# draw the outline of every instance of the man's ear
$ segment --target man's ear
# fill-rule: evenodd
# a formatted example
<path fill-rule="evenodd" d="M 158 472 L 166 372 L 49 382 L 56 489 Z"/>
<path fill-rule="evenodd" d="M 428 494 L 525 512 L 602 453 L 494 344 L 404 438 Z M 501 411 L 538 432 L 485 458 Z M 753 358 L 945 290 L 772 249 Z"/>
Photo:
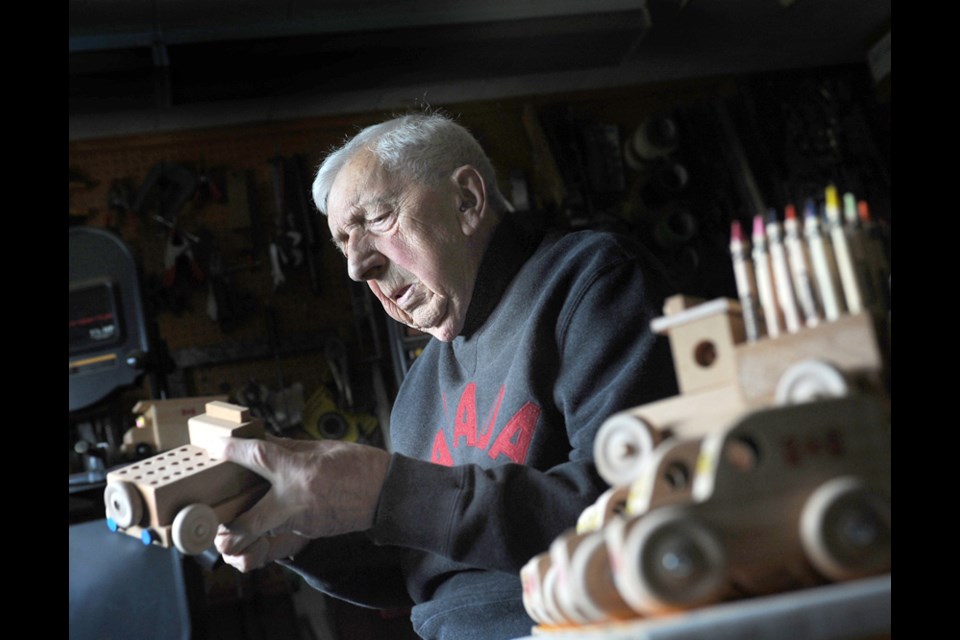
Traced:
<path fill-rule="evenodd" d="M 458 214 L 463 233 L 468 236 L 472 235 L 480 225 L 481 221 L 489 214 L 486 199 L 486 187 L 485 182 L 479 171 L 471 165 L 463 165 L 455 170 L 452 177 L 456 185 L 459 202 L 459 209 Z"/>

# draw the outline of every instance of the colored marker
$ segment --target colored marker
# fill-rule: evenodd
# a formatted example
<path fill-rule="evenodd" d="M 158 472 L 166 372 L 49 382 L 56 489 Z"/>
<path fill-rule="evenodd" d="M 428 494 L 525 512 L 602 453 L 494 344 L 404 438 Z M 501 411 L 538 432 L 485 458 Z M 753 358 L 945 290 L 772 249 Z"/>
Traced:
<path fill-rule="evenodd" d="M 784 243 L 789 259 L 790 271 L 794 284 L 794 289 L 805 319 L 806 326 L 811 327 L 818 325 L 821 319 L 815 284 L 811 270 L 810 259 L 807 248 L 802 236 L 794 205 L 790 204 L 786 206 L 783 226 L 784 230 Z"/>
<path fill-rule="evenodd" d="M 797 332 L 801 327 L 800 315 L 797 306 L 796 296 L 783 243 L 783 233 L 777 217 L 776 210 L 771 208 L 768 212 L 766 224 L 768 247 L 777 297 L 787 331 L 791 333 Z"/>
<path fill-rule="evenodd" d="M 757 289 L 753 265 L 747 251 L 747 247 L 739 221 L 735 220 L 731 224 L 731 233 L 730 248 L 739 300 L 744 320 L 746 334 L 749 342 L 755 342 L 763 335 L 764 331 L 759 317 L 757 301 Z"/>
<path fill-rule="evenodd" d="M 826 225 L 830 236 L 843 296 L 846 308 L 850 313 L 860 313 L 863 308 L 863 299 L 853 260 L 844 228 L 840 206 L 840 200 L 837 188 L 833 185 L 828 185 L 825 190 L 825 211 Z"/>
<path fill-rule="evenodd" d="M 870 308 L 879 308 L 880 297 L 869 273 L 869 263 L 867 258 L 864 234 L 858 212 L 857 201 L 854 194 L 847 191 L 842 197 L 844 226 L 848 245 L 856 276 L 859 284 L 864 306 Z"/>
<path fill-rule="evenodd" d="M 826 319 L 830 321 L 837 320 L 842 312 L 838 295 L 838 290 L 834 275 L 835 271 L 832 253 L 827 240 L 822 233 L 820 222 L 813 200 L 808 198 L 805 204 L 804 221 L 804 233 L 810 253 L 811 261 Z"/>
<path fill-rule="evenodd" d="M 868 203 L 862 200 L 858 204 L 858 212 L 864 234 L 865 253 L 871 278 L 879 294 L 879 311 L 886 312 L 890 307 L 890 268 L 880 228 L 870 215 Z"/>
<path fill-rule="evenodd" d="M 775 338 L 780 335 L 783 323 L 775 289 L 763 218 L 762 214 L 756 214 L 754 218 L 752 241 L 752 257 L 756 274 L 758 293 L 768 337 Z"/>

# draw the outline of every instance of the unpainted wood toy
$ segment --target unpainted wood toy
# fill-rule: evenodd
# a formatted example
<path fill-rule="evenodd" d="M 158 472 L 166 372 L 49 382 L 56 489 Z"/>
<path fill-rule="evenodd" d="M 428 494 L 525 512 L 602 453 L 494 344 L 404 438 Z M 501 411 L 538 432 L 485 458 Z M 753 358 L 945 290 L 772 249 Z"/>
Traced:
<path fill-rule="evenodd" d="M 734 599 L 781 592 L 886 573 L 890 570 L 890 443 L 889 400 L 883 384 L 885 360 L 878 347 L 875 320 L 869 313 L 852 315 L 776 338 L 746 343 L 738 302 L 723 299 L 707 302 L 677 295 L 665 304 L 665 316 L 653 322 L 654 329 L 670 336 L 681 394 L 615 414 L 601 426 L 593 447 L 598 471 L 612 488 L 582 513 L 576 529 L 563 534 L 521 570 L 525 606 L 543 634 L 572 627 L 606 627 L 628 619 L 656 617 Z"/>
<path fill-rule="evenodd" d="M 722 298 L 706 302 L 684 296 L 674 296 L 664 304 L 665 315 L 650 323 L 654 330 L 669 336 L 680 394 L 617 413 L 603 422 L 594 442 L 594 457 L 599 473 L 610 485 L 629 485 L 641 475 L 641 463 L 648 459 L 654 448 L 667 438 L 696 439 L 734 424 L 747 412 L 779 404 L 807 401 L 822 397 L 837 397 L 860 391 L 882 395 L 884 360 L 879 348 L 873 317 L 868 312 L 847 316 L 774 339 L 746 342 L 739 302 Z"/>
<path fill-rule="evenodd" d="M 132 411 L 137 415 L 135 428 L 129 429 L 123 436 L 121 452 L 128 455 L 134 454 L 139 448 L 145 445 L 151 449 L 147 453 L 164 452 L 189 443 L 188 419 L 205 412 L 206 403 L 214 401 L 227 401 L 228 395 L 215 395 L 170 399 L 144 400 L 137 402 Z"/>
<path fill-rule="evenodd" d="M 660 506 L 620 520 L 610 528 L 608 547 L 618 592 L 642 616 L 658 615 L 746 595 L 762 595 L 875 575 L 890 571 L 891 547 L 889 419 L 883 407 L 869 396 L 852 396 L 754 411 L 732 428 L 703 438 L 690 500 Z"/>
<path fill-rule="evenodd" d="M 232 462 L 211 457 L 204 447 L 215 437 L 263 438 L 265 434 L 263 420 L 251 416 L 246 407 L 221 401 L 210 401 L 205 406 L 205 413 L 188 419 L 189 443 L 109 472 L 104 497 L 108 528 L 141 539 L 143 543 L 176 548 L 187 556 L 200 554 L 212 545 L 219 524 L 229 521 L 259 500 L 269 488 L 269 483 L 260 476 Z"/>
<path fill-rule="evenodd" d="M 556 539 L 547 552 L 534 557 L 521 571 L 525 605 L 530 616 L 547 630 L 670 614 L 732 599 L 776 593 L 886 573 L 891 568 L 890 455 L 889 418 L 882 404 L 867 396 L 850 396 L 752 411 L 734 426 L 697 441 L 680 441 L 657 451 L 658 464 L 647 467 L 650 477 L 630 488 L 624 501 L 623 488 L 604 493 L 604 503 L 614 494 L 622 501 L 595 529 L 568 531 Z M 676 472 L 675 462 L 690 463 L 695 452 L 694 475 L 665 480 Z M 600 502 L 584 511 L 581 522 L 593 522 Z"/>

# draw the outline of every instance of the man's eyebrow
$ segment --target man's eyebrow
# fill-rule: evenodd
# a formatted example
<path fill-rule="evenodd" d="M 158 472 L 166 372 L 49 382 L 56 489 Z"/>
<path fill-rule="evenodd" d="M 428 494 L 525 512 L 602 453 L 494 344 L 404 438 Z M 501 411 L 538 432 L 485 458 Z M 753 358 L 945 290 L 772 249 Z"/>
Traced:
<path fill-rule="evenodd" d="M 355 203 L 351 205 L 341 225 L 337 225 L 334 229 L 331 229 L 331 241 L 338 249 L 342 253 L 344 253 L 344 242 L 338 238 L 350 235 L 344 229 L 355 224 L 362 224 L 366 217 L 366 212 L 383 207 L 391 208 L 395 206 L 398 197 L 396 193 L 392 192 L 385 194 L 379 194 L 369 200 Z"/>
<path fill-rule="evenodd" d="M 353 209 L 358 209 L 364 211 L 374 210 L 383 207 L 394 207 L 399 197 L 400 190 L 398 189 L 383 193 L 377 194 L 369 199 L 355 204 Z"/>

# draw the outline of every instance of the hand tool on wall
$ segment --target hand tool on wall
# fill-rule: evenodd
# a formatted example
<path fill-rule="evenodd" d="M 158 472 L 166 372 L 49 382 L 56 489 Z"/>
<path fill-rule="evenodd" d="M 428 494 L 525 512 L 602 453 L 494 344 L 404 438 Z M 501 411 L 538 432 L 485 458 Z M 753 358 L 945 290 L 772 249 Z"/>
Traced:
<path fill-rule="evenodd" d="M 274 290 L 280 289 L 286 282 L 285 269 L 299 266 L 303 261 L 303 252 L 300 246 L 302 241 L 302 235 L 293 225 L 294 216 L 286 210 L 284 158 L 280 156 L 276 156 L 270 160 L 272 171 L 276 214 L 274 235 L 270 247 L 270 253 Z"/>
<path fill-rule="evenodd" d="M 162 280 L 162 285 L 168 289 L 176 283 L 178 267 L 184 263 L 188 264 L 192 278 L 198 283 L 203 282 L 205 277 L 204 271 L 194 251 L 201 245 L 201 238 L 177 226 L 171 222 L 158 215 L 153 218 L 159 223 L 169 229 L 164 254 L 164 268 Z"/>
<path fill-rule="evenodd" d="M 133 189 L 130 185 L 128 179 L 116 179 L 111 182 L 110 188 L 107 194 L 107 206 L 111 214 L 110 226 L 120 227 L 126 224 L 128 215 L 133 209 L 132 198 L 133 200 Z"/>
<path fill-rule="evenodd" d="M 256 310 L 258 305 L 251 295 L 240 290 L 233 284 L 231 277 L 233 273 L 249 269 L 256 270 L 260 265 L 259 261 L 250 260 L 231 266 L 224 266 L 223 255 L 218 243 L 213 239 L 210 244 L 208 255 L 204 267 L 207 277 L 207 285 L 208 289 L 206 307 L 207 314 L 219 327 L 222 332 L 227 333 L 232 331 Z"/>
<path fill-rule="evenodd" d="M 181 165 L 172 162 L 162 161 L 153 167 L 144 182 L 140 187 L 133 202 L 133 210 L 142 216 L 149 209 L 156 207 L 158 217 L 167 222 L 173 223 L 182 208 L 193 197 L 198 185 L 198 178 L 194 172 Z"/>
<path fill-rule="evenodd" d="M 353 397 L 349 374 L 349 368 L 346 347 L 338 337 L 331 337 L 326 341 L 324 353 L 327 364 L 338 392 L 338 405 L 348 410 L 353 410 Z"/>
<path fill-rule="evenodd" d="M 308 200 L 309 187 L 304 177 L 300 156 L 294 156 L 286 160 L 286 172 L 289 179 L 284 182 L 289 186 L 287 194 L 293 204 L 297 224 L 303 235 L 304 243 L 303 251 L 308 272 L 312 291 L 316 294 L 321 293 L 320 260 L 320 253 L 321 245 L 316 220 L 317 210 Z"/>

